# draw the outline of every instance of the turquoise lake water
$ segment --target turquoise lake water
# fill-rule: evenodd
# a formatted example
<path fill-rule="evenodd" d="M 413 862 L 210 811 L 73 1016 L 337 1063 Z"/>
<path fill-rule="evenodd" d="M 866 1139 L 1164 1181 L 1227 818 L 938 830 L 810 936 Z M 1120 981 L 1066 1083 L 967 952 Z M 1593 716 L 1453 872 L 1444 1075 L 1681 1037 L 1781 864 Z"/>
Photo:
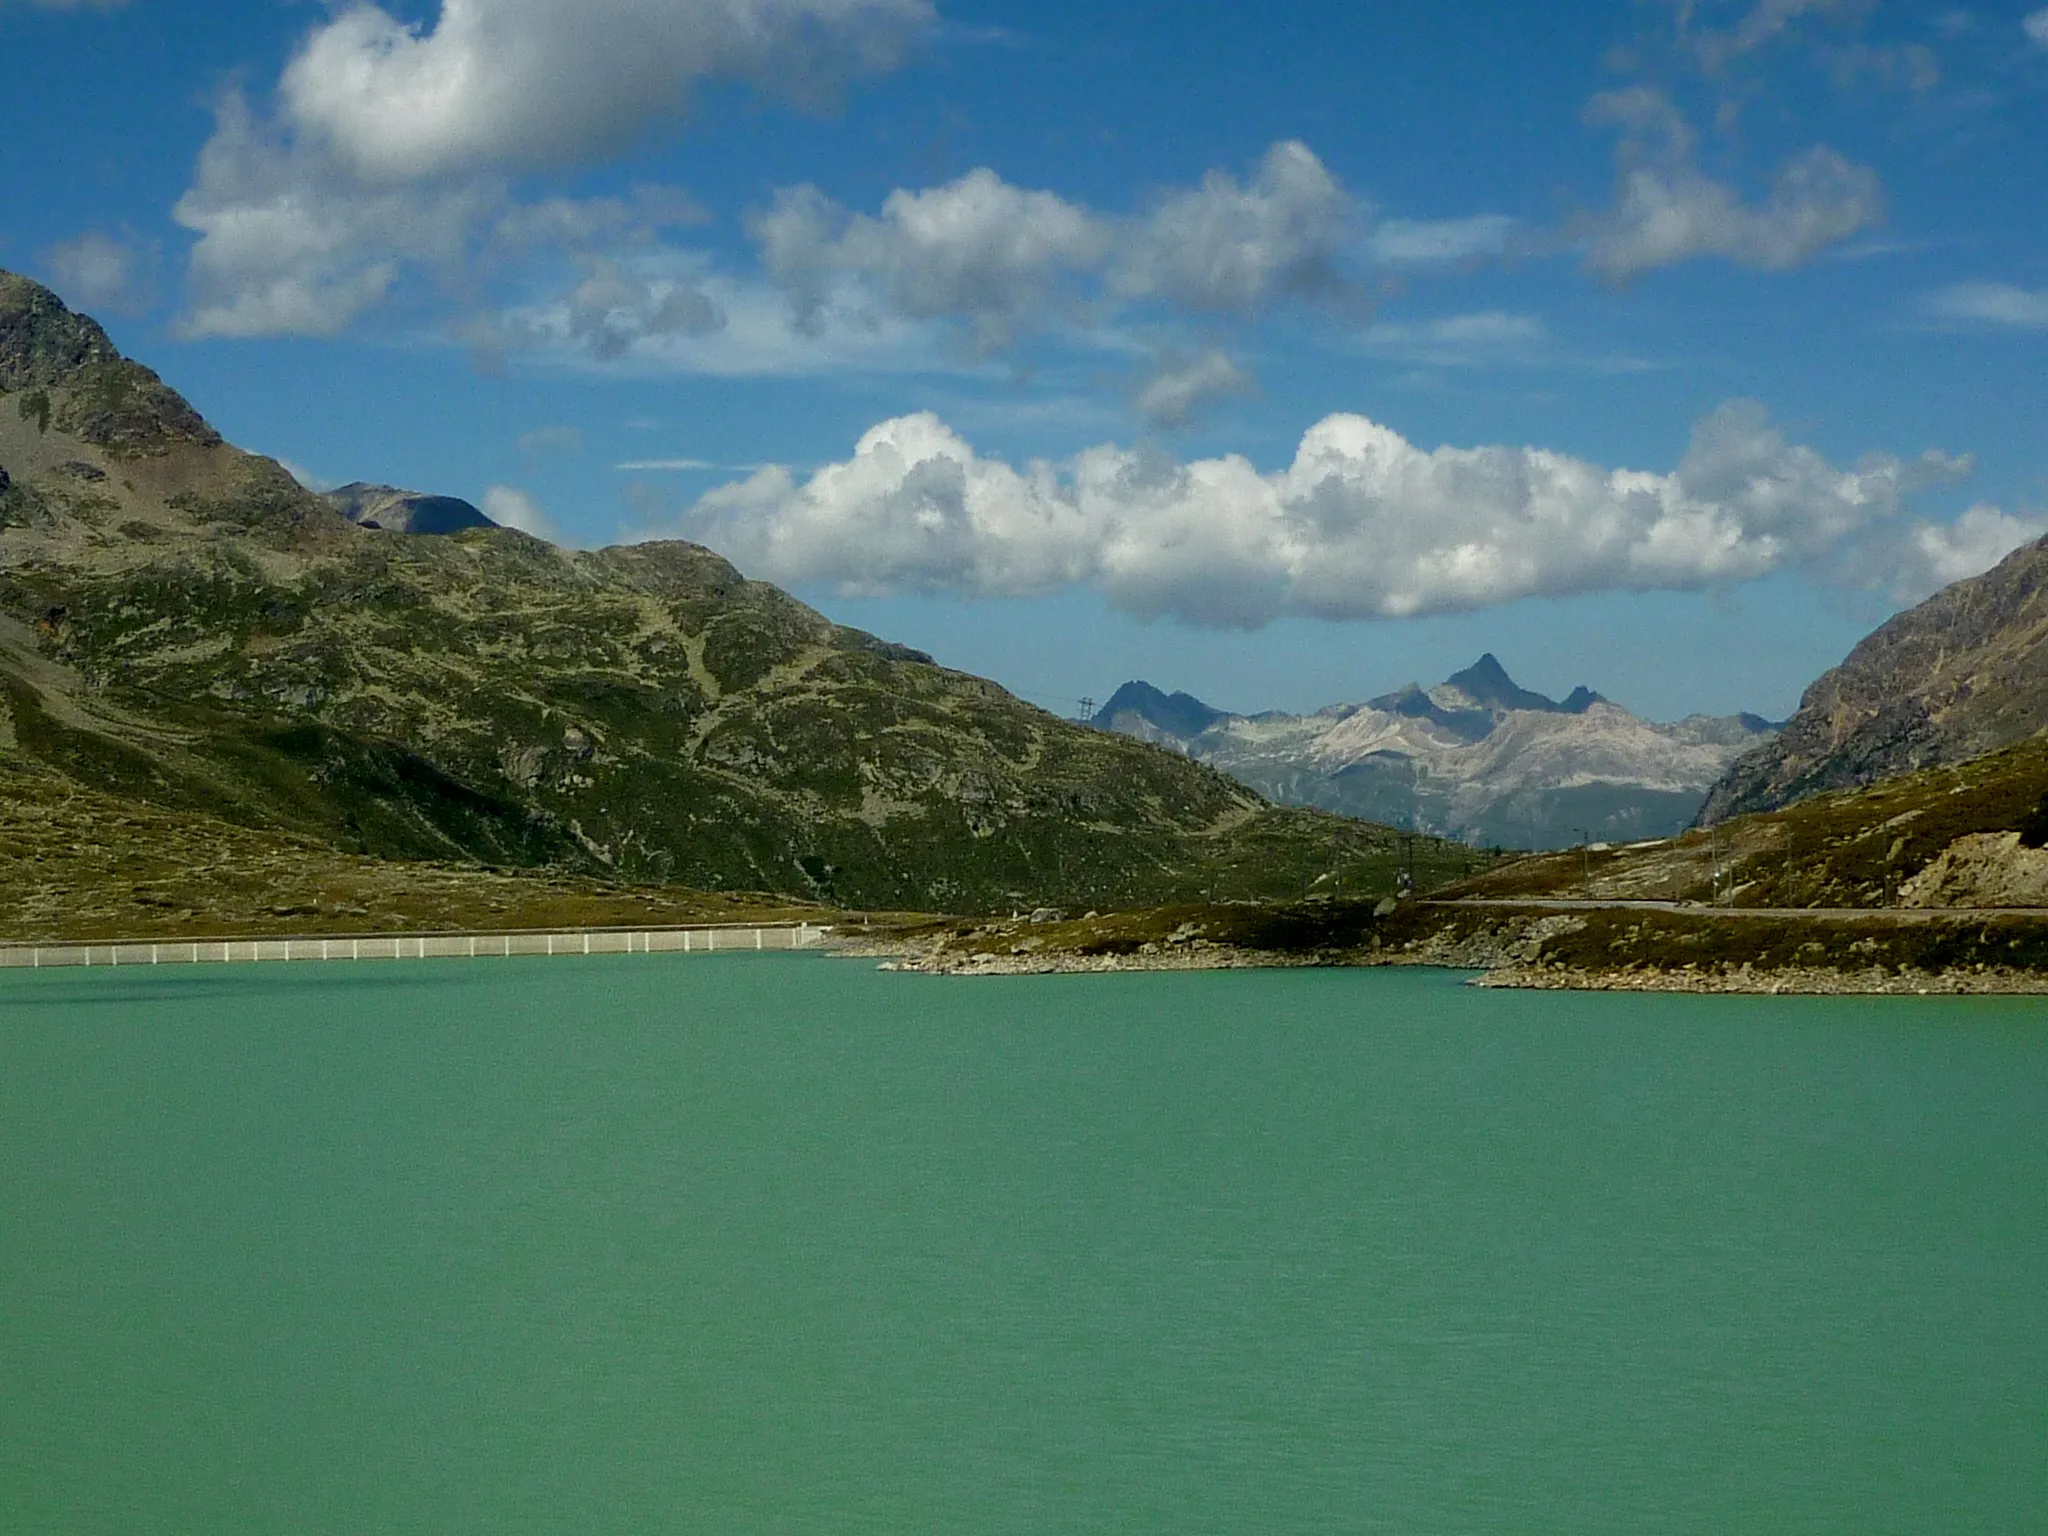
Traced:
<path fill-rule="evenodd" d="M 1480 992 L 1433 972 L 1270 972 L 952 981 L 820 958 L 605 958 L 0 975 L 0 1530 L 27 1533 L 578 1533 L 2037 1532 L 2048 1528 L 2048 1008 L 2037 1001 L 1655 998 Z"/>

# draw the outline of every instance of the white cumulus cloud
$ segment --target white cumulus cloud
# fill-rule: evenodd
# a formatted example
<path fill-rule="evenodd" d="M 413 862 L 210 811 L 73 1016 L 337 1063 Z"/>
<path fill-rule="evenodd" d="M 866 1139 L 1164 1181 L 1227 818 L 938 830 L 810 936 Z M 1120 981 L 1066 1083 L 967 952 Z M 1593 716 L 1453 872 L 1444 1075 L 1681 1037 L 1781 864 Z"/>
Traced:
<path fill-rule="evenodd" d="M 431 25 L 408 25 L 375 4 L 351 4 L 310 33 L 283 74 L 272 111 L 257 111 L 239 91 L 222 96 L 215 131 L 173 216 L 199 236 L 190 257 L 191 335 L 335 334 L 390 299 L 409 270 L 426 270 L 446 294 L 477 295 L 483 280 L 510 258 L 548 249 L 583 265 L 568 296 L 577 341 L 601 357 L 644 335 L 663 336 L 716 324 L 706 307 L 635 291 L 617 256 L 671 225 L 701 221 L 703 211 L 671 189 L 645 188 L 626 198 L 517 200 L 510 179 L 527 168 L 593 157 L 680 114 L 695 82 L 739 77 L 775 94 L 806 96 L 832 81 L 891 66 L 931 12 L 926 0 L 453 0 L 444 0 Z"/>
<path fill-rule="evenodd" d="M 1989 569 L 2014 550 L 2048 533 L 2048 514 L 2015 515 L 1979 503 L 1946 525 L 1922 520 L 1892 528 L 1844 552 L 1837 575 L 1849 585 L 1885 592 L 1902 604 L 1915 604 L 1946 586 Z"/>
<path fill-rule="evenodd" d="M 2017 517 L 1990 506 L 1973 506 L 1951 525 L 1921 523 L 1912 527 L 1894 582 L 1894 590 L 1903 601 L 1916 601 L 1947 585 L 1985 571 L 2014 550 L 2048 533 L 2048 516 Z"/>
<path fill-rule="evenodd" d="M 511 258 L 543 251 L 565 252 L 580 269 L 566 295 L 575 342 L 601 354 L 614 349 L 618 327 L 666 333 L 690 323 L 714 323 L 701 308 L 675 312 L 632 286 L 617 262 L 590 249 L 647 247 L 663 227 L 700 221 L 702 211 L 672 188 L 644 187 L 630 196 L 517 203 L 503 180 L 475 178 L 385 184 L 363 182 L 324 153 L 294 140 L 232 92 L 218 103 L 216 131 L 202 151 L 194 182 L 174 207 L 174 218 L 200 236 L 190 253 L 187 333 L 201 336 L 334 335 L 386 301 L 408 268 L 428 271 L 447 290 L 471 291 L 495 266 Z"/>
<path fill-rule="evenodd" d="M 443 0 L 432 26 L 409 25 L 375 4 L 353 3 L 308 37 L 284 72 L 279 91 L 283 114 L 298 132 L 324 140 L 340 161 L 370 181 L 402 182 L 572 162 L 612 148 L 685 108 L 690 87 L 711 78 L 740 78 L 772 93 L 804 97 L 849 75 L 891 68 L 933 12 L 923 0 L 519 0 Z"/>
<path fill-rule="evenodd" d="M 218 103 L 216 131 L 201 153 L 196 179 L 172 210 L 177 221 L 200 234 L 190 257 L 191 308 L 185 328 L 195 336 L 334 335 L 387 294 L 406 259 L 451 264 L 464 253 L 472 230 L 500 201 L 496 190 L 478 186 L 361 188 L 321 158 L 299 152 L 251 110 L 241 95 L 230 93 Z"/>
<path fill-rule="evenodd" d="M 1851 163 L 1827 146 L 1816 146 L 1786 161 L 1776 173 L 1769 196 L 1759 204 L 1746 201 L 1736 189 L 1705 174 L 1696 164 L 1697 142 L 1689 126 L 1665 96 L 1643 86 L 1596 96 L 1587 110 L 1588 121 L 1622 128 L 1621 166 L 1614 207 L 1591 223 L 1586 264 L 1609 280 L 1622 281 L 1650 270 L 1701 257 L 1719 257 L 1754 269 L 1781 270 L 1803 264 L 1831 245 L 1882 220 L 1886 205 L 1884 190 L 1874 170 Z"/>
<path fill-rule="evenodd" d="M 944 592 L 978 596 L 1032 596 L 1087 583 L 1134 615 L 1251 628 L 1288 614 L 1333 619 L 1390 618 L 1473 609 L 1523 598 L 1616 589 L 1697 589 L 1838 555 L 1848 542 L 1894 525 L 1914 491 L 1965 472 L 1968 463 L 1933 452 L 1911 461 L 1876 453 L 1845 469 L 1782 437 L 1760 405 L 1737 400 L 1702 420 L 1680 465 L 1671 473 L 1606 468 L 1551 450 L 1508 446 L 1424 449 L 1361 415 L 1332 415 L 1309 429 L 1288 468 L 1264 473 L 1238 455 L 1182 463 L 1155 450 L 1097 446 L 1059 464 L 1036 460 L 1019 467 L 982 455 L 930 412 L 883 421 L 861 437 L 851 458 L 804 477 L 773 467 L 699 498 L 669 530 L 718 549 L 754 575 L 861 595 Z"/>
<path fill-rule="evenodd" d="M 1098 265 L 1111 248 L 1110 230 L 1092 214 L 1050 192 L 1018 189 L 983 167 L 945 185 L 922 191 L 894 190 L 877 217 L 850 213 L 809 185 L 777 191 L 772 209 L 749 221 L 768 274 L 789 293 L 806 327 L 842 277 L 868 282 L 893 313 L 913 320 L 958 319 L 968 322 L 978 350 L 999 348 L 1040 318 L 1068 275 Z"/>
<path fill-rule="evenodd" d="M 985 166 L 939 186 L 894 189 L 872 210 L 847 208 L 813 185 L 782 187 L 747 222 L 760 266 L 743 273 L 666 233 L 708 216 L 674 188 L 639 188 L 626 197 L 531 197 L 519 179 L 534 169 L 589 163 L 683 113 L 693 85 L 728 78 L 795 98 L 895 63 L 935 15 L 930 0 L 442 0 L 419 22 L 388 1 L 344 0 L 307 32 L 270 97 L 228 90 L 175 218 L 194 234 L 181 329 L 190 336 L 338 335 L 381 309 L 419 318 L 466 342 L 485 368 L 523 352 L 614 372 L 739 375 L 986 371 L 992 357 L 1043 333 L 1128 357 L 1149 345 L 1125 329 L 1254 319 L 1279 303 L 1307 303 L 1361 322 L 1368 312 L 1354 264 L 1429 266 L 1498 250 L 1513 225 L 1499 217 L 1391 225 L 1370 245 L 1371 212 L 1304 143 L 1273 143 L 1245 174 L 1220 169 L 1121 212 L 1098 211 L 1047 189 L 1015 186 Z M 1172 426 L 1249 381 L 1205 335 L 1192 355 L 1160 360 L 1130 388 L 1129 403 L 1150 420 Z"/>
<path fill-rule="evenodd" d="M 810 185 L 777 190 L 771 207 L 748 220 L 766 272 L 789 296 L 801 324 L 811 328 L 821 307 L 833 299 L 898 319 L 958 323 L 977 353 L 991 353 L 1060 318 L 1154 302 L 1188 313 L 1251 315 L 1283 300 L 1349 304 L 1357 286 L 1342 270 L 1364 227 L 1365 211 L 1306 145 L 1289 140 L 1270 147 L 1247 182 L 1215 169 L 1196 186 L 1163 191 L 1139 214 L 1111 216 L 1044 190 L 1016 187 L 985 166 L 937 188 L 891 191 L 876 216 L 850 211 Z"/>
<path fill-rule="evenodd" d="M 1249 312 L 1281 297 L 1333 298 L 1350 289 L 1338 259 L 1360 234 L 1363 209 L 1305 143 L 1285 141 L 1270 147 L 1250 181 L 1242 185 L 1225 171 L 1211 170 L 1197 187 L 1165 194 L 1131 232 L 1121 256 L 1115 284 L 1127 296 L 1160 298 L 1198 310 Z"/>

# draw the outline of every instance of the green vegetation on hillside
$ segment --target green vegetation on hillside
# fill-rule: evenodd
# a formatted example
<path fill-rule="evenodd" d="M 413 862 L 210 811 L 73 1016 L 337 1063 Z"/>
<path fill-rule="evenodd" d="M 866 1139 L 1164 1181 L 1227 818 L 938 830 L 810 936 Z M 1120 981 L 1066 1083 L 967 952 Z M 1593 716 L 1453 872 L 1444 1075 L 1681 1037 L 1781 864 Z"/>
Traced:
<path fill-rule="evenodd" d="M 543 870 L 629 884 L 762 891 L 857 908 L 993 911 L 1044 904 L 1103 909 L 1189 898 L 1250 899 L 1321 888 L 1389 892 L 1409 865 L 1444 873 L 1472 867 L 1467 850 L 1327 814 L 1278 810 L 1224 776 L 1160 749 L 1059 719 L 907 649 L 837 625 L 702 548 L 671 542 L 576 553 L 497 527 L 427 537 L 355 526 L 273 463 L 223 445 L 188 406 L 35 284 L 0 278 L 0 391 L 48 396 L 48 425 L 0 408 L 0 456 L 11 481 L 0 495 L 0 757 L 123 800 L 382 858 Z"/>
<path fill-rule="evenodd" d="M 1586 851 L 1577 849 L 1514 861 L 1446 891 L 1446 895 L 1671 900 L 1749 907 L 1876 907 L 1895 903 L 1906 885 L 1962 837 L 2017 832 L 2024 847 L 2048 844 L 2048 738 L 2038 738 L 1955 766 L 1929 769 L 1859 789 L 1816 795 L 1779 811 L 1746 816 L 1665 842 Z"/>
<path fill-rule="evenodd" d="M 2048 973 L 2048 914 L 1926 917 L 1728 916 L 1705 912 L 1646 912 L 1605 909 L 1574 914 L 1545 933 L 1529 963 L 1589 975 L 1691 970 L 1715 976 L 1748 970 L 1767 973 L 1793 970 L 1940 974 L 1994 970 Z"/>
<path fill-rule="evenodd" d="M 635 887 L 577 877 L 434 862 L 402 862 L 345 854 L 313 839 L 238 827 L 201 813 L 169 811 L 0 763 L 0 939 L 35 941 L 467 930 L 510 930 L 827 918 L 819 909 L 761 895 L 701 893 L 677 887 Z"/>
<path fill-rule="evenodd" d="M 1224 966 L 1237 964 L 1338 965 L 1434 964 L 1487 970 L 1525 983 L 1550 986 L 1701 985 L 1704 989 L 1763 990 L 1786 983 L 1817 990 L 1913 990 L 1926 977 L 1947 974 L 1969 990 L 2039 990 L 2048 971 L 2048 912 L 2031 915 L 1874 912 L 1852 916 L 1756 915 L 1738 911 L 1457 907 L 1427 902 L 1314 901 L 1244 905 L 1188 904 L 1053 922 L 928 922 L 897 925 L 887 941 L 917 969 L 958 972 Z"/>

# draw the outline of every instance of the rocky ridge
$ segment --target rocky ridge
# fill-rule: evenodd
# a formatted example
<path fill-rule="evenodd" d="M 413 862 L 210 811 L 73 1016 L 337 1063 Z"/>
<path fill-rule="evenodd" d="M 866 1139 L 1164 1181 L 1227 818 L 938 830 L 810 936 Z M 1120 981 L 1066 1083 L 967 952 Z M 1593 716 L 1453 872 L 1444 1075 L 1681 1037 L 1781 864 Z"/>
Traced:
<path fill-rule="evenodd" d="M 1124 684 L 1095 718 L 1097 726 L 1152 741 L 1225 771 L 1280 803 L 1321 807 L 1473 843 L 1514 848 L 1551 847 L 1581 840 L 1626 841 L 1673 834 L 1691 822 L 1709 788 L 1735 758 L 1767 738 L 1775 727 L 1756 716 L 1694 717 L 1669 725 L 1644 721 L 1582 685 L 1560 702 L 1517 685 L 1490 653 L 1430 690 L 1413 685 L 1362 704 L 1339 705 L 1308 715 L 1226 713 L 1184 693 L 1167 695 L 1143 682 Z"/>
<path fill-rule="evenodd" d="M 1878 628 L 1805 692 L 1798 710 L 1776 738 L 1733 764 L 1710 792 L 1700 816 L 1704 823 L 1785 806 L 1814 794 L 1864 785 L 1922 768 L 1961 762 L 2048 731 L 2048 538 L 2020 548 L 1990 571 L 1954 584 Z"/>
<path fill-rule="evenodd" d="M 162 454 L 179 445 L 217 446 L 221 439 L 197 412 L 149 369 L 122 356 L 98 323 L 65 307 L 53 292 L 23 277 L 0 270 L 0 395 L 12 395 L 15 415 L 45 431 L 51 428 L 124 458 Z"/>

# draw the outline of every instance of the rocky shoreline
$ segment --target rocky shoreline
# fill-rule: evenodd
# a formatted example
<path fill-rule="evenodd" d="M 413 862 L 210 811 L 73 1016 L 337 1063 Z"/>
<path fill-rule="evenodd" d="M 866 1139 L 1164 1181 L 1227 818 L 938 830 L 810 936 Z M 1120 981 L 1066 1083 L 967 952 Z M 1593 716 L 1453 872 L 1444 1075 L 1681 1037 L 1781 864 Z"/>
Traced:
<path fill-rule="evenodd" d="M 1515 965 L 1480 971 L 1468 984 L 1484 988 L 1562 991 L 1763 995 L 1870 996 L 1901 995 L 2048 995 L 2048 975 L 2013 970 L 1958 973 L 1847 971 L 1811 968 L 1723 973 L 1644 971 L 1603 973 Z M 1433 959 L 1370 957 L 1320 958 L 1262 952 L 1212 949 L 1201 953 L 1151 956 L 1082 955 L 925 957 L 881 962 L 879 970 L 958 977 L 1026 976 L 1246 969 L 1418 966 L 1462 970 L 1471 968 Z"/>
<path fill-rule="evenodd" d="M 1269 968 L 1419 966 L 1475 972 L 1470 984 L 1488 988 L 1752 995 L 1888 996 L 1967 995 L 2048 995 L 2048 969 L 1972 958 L 1947 965 L 1927 965 L 1884 954 L 1871 937 L 1815 923 L 1800 949 L 1839 952 L 1847 963 L 1789 963 L 1727 958 L 1679 959 L 1672 952 L 1712 931 L 1697 922 L 1647 937 L 1640 922 L 1614 933 L 1587 914 L 1547 912 L 1369 930 L 1350 941 L 1276 945 L 1218 942 L 1184 921 L 1163 938 L 1124 943 L 1101 932 L 1037 932 L 1015 923 L 872 935 L 832 943 L 836 953 L 876 959 L 884 971 L 964 977 L 1061 975 Z M 1988 924 L 1969 954 L 1983 954 L 1994 936 Z M 1587 963 L 1587 952 L 1616 954 L 1613 964 Z M 1735 931 L 1747 938 L 1755 923 Z"/>
<path fill-rule="evenodd" d="M 1633 971 L 1601 973 L 1513 965 L 1480 975 L 1471 984 L 1487 988 L 1657 993 L 1847 996 L 1974 995 L 2048 995 L 2048 974 L 2010 969 L 1961 972 L 1887 971 L 1877 968 L 1854 970 L 1800 967 L 1761 971 L 1753 969 L 1722 973 L 1678 971 Z"/>

